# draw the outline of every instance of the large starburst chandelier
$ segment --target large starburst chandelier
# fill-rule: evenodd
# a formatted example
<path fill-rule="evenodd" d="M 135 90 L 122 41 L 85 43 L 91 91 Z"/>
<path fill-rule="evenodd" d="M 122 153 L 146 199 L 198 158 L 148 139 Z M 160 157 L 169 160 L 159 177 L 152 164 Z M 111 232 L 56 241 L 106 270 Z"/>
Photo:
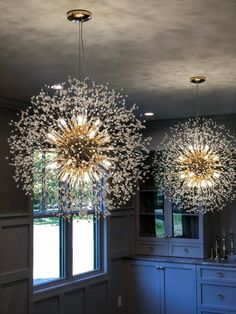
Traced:
<path fill-rule="evenodd" d="M 21 113 L 19 121 L 13 122 L 14 130 L 9 140 L 12 163 L 15 167 L 15 180 L 22 187 L 26 194 L 33 195 L 35 178 L 39 176 L 45 193 L 47 193 L 47 185 L 44 181 L 48 173 L 56 176 L 58 183 L 57 187 L 59 195 L 57 214 L 69 217 L 74 214 L 85 215 L 91 211 L 106 216 L 112 210 L 125 204 L 133 194 L 136 183 L 142 177 L 144 162 L 148 152 L 147 147 L 149 140 L 143 138 L 142 131 L 145 127 L 135 116 L 135 105 L 130 109 L 126 109 L 126 96 L 113 90 L 109 90 L 107 85 L 96 84 L 87 79 L 83 80 L 69 78 L 67 82 L 62 84 L 64 88 L 52 91 L 49 87 L 43 88 L 37 96 L 32 97 L 32 105 L 26 110 Z M 91 12 L 84 10 L 74 10 L 67 13 L 68 19 L 78 23 L 81 28 L 83 22 L 91 18 Z M 35 169 L 35 153 L 43 157 L 44 164 L 40 175 Z M 80 41 L 82 36 L 80 27 Z"/>
<path fill-rule="evenodd" d="M 162 185 L 167 197 L 181 208 L 191 212 L 200 213 L 223 209 L 228 202 L 232 201 L 235 197 L 236 170 L 235 147 L 235 137 L 226 129 L 224 125 L 219 125 L 211 119 L 198 118 L 198 113 L 196 118 L 178 124 L 171 128 L 169 134 L 165 135 L 161 145 L 164 151 L 158 153 L 155 161 L 157 170 L 156 177 L 157 183 Z M 194 77 L 190 80 L 197 85 L 197 95 L 198 93 L 198 84 L 205 81 L 205 77 Z"/>

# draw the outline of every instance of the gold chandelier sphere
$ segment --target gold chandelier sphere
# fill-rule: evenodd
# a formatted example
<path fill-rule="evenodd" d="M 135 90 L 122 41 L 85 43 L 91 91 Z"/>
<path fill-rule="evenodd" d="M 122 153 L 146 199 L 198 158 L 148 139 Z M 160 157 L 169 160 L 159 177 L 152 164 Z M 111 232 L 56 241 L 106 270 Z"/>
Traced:
<path fill-rule="evenodd" d="M 178 124 L 171 128 L 169 133 L 166 134 L 161 144 L 162 150 L 157 152 L 155 160 L 156 178 L 157 185 L 162 188 L 166 196 L 181 209 L 197 213 L 204 213 L 209 211 L 220 210 L 224 208 L 226 204 L 235 199 L 236 173 L 235 137 L 226 129 L 224 125 L 219 125 L 210 119 L 195 118 L 183 123 Z"/>
<path fill-rule="evenodd" d="M 50 187 L 40 182 L 45 182 L 45 177 L 48 173 L 55 178 L 58 183 L 56 188 L 60 196 L 56 208 L 58 214 L 70 217 L 74 214 L 81 215 L 93 212 L 99 215 L 106 216 L 114 209 L 119 208 L 127 202 L 134 192 L 137 181 L 143 178 L 142 170 L 145 166 L 144 162 L 148 153 L 147 146 L 150 140 L 143 138 L 142 131 L 145 127 L 134 115 L 135 105 L 130 109 L 126 109 L 126 96 L 113 90 L 109 90 L 107 85 L 97 84 L 88 80 L 69 79 L 67 83 L 62 84 L 63 88 L 50 93 L 46 90 L 42 90 L 38 95 L 33 97 L 31 107 L 21 113 L 19 120 L 11 122 L 14 128 L 9 140 L 12 164 L 15 168 L 15 179 L 18 185 L 29 195 L 33 195 L 36 177 L 42 187 L 44 195 L 50 194 Z M 35 158 L 41 158 L 42 167 L 35 167 Z"/>
<path fill-rule="evenodd" d="M 51 151 L 55 152 L 56 154 L 55 160 L 47 167 L 58 170 L 58 179 L 63 182 L 65 182 L 73 186 L 83 181 L 90 182 L 94 180 L 99 181 L 102 176 L 108 171 L 113 159 L 104 154 L 106 152 L 112 150 L 112 148 L 107 130 L 99 131 L 103 123 L 98 119 L 94 120 L 92 119 L 88 120 L 86 113 L 75 116 L 72 116 L 69 122 L 62 118 L 58 119 L 58 130 L 53 129 L 50 133 L 47 134 L 47 140 L 52 146 Z"/>
<path fill-rule="evenodd" d="M 205 146 L 195 145 L 189 145 L 182 153 L 179 157 L 180 169 L 180 180 L 184 180 L 188 187 L 195 188 L 207 188 L 213 186 L 216 182 L 220 175 L 220 163 L 219 158 L 210 148 L 207 144 Z"/>

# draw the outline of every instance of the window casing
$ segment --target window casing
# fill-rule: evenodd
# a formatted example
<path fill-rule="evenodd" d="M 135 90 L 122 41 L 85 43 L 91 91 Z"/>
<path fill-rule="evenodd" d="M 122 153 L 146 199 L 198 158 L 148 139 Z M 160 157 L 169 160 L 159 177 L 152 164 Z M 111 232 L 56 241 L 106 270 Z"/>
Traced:
<path fill-rule="evenodd" d="M 33 280 L 35 291 L 65 283 L 75 282 L 82 279 L 90 278 L 96 275 L 103 275 L 106 271 L 106 263 L 104 259 L 106 255 L 106 221 L 102 219 L 97 219 L 92 211 L 88 218 L 81 218 L 75 215 L 70 222 L 62 217 L 56 217 L 54 213 L 58 210 L 57 205 L 57 201 L 60 196 L 58 192 L 58 182 L 55 173 L 47 170 L 45 161 L 50 157 L 50 153 L 39 153 L 35 155 L 35 177 L 33 211 Z"/>

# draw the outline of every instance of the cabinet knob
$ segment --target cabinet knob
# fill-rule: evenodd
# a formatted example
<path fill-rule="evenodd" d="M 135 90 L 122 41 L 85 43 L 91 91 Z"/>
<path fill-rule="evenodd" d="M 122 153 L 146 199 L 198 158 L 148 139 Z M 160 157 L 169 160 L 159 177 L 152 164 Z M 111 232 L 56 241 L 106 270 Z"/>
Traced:
<path fill-rule="evenodd" d="M 218 272 L 217 274 L 219 278 L 220 276 L 220 278 L 224 277 L 224 274 L 222 272 Z"/>
<path fill-rule="evenodd" d="M 185 247 L 184 252 L 188 254 L 189 253 L 189 249 L 187 247 L 186 249 Z"/>
<path fill-rule="evenodd" d="M 224 299 L 224 295 L 220 293 L 220 294 L 217 295 L 217 298 L 223 300 Z"/>
<path fill-rule="evenodd" d="M 156 270 L 164 270 L 164 267 L 158 266 L 156 266 Z"/>

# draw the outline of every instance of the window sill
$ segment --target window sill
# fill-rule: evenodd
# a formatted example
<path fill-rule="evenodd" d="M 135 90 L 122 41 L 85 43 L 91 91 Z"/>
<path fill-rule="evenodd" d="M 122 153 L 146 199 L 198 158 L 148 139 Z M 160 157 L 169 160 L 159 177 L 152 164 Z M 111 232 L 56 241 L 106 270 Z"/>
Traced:
<path fill-rule="evenodd" d="M 97 272 L 82 278 L 75 278 L 71 281 L 64 279 L 60 281 L 58 281 L 53 285 L 41 287 L 39 286 L 34 287 L 33 296 L 33 301 L 37 301 L 41 299 L 41 298 L 45 298 L 45 295 L 56 295 L 61 292 L 63 291 L 64 292 L 82 288 L 95 284 L 109 280 L 108 279 L 108 274 L 104 272 Z"/>

